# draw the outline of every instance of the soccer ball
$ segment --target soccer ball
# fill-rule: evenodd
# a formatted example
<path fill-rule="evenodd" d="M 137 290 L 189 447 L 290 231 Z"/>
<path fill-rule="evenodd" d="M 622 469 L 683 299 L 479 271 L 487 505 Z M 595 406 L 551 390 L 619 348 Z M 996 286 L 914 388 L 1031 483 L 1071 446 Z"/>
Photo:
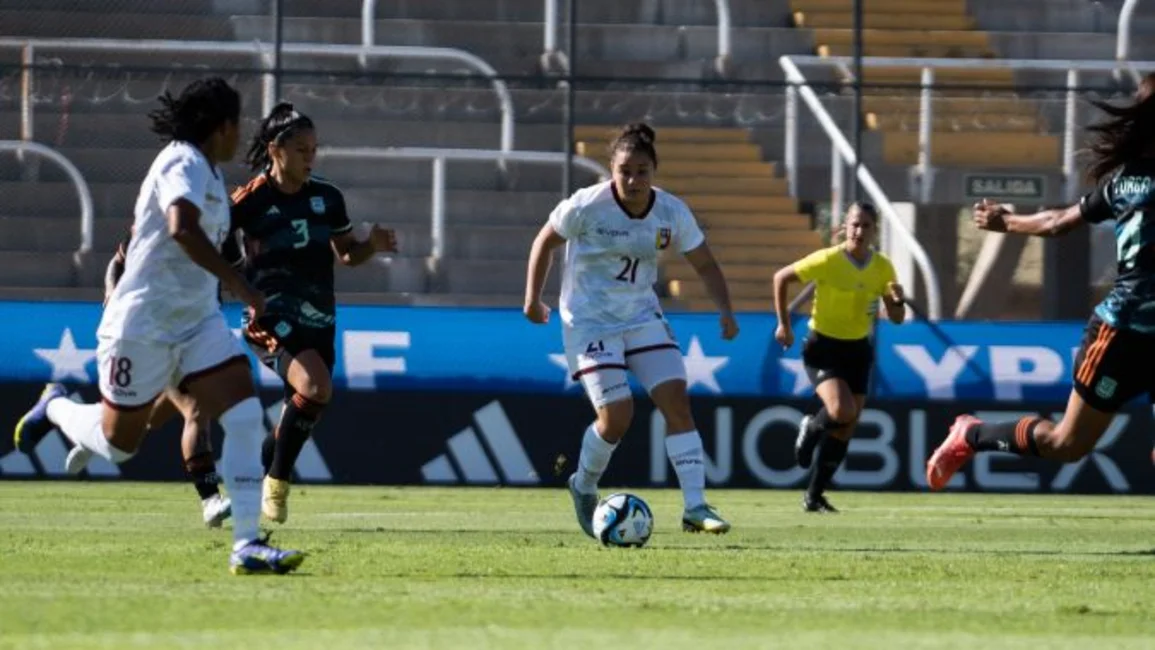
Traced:
<path fill-rule="evenodd" d="M 644 546 L 652 534 L 653 526 L 653 515 L 648 505 L 640 498 L 634 495 L 625 493 L 615 493 L 600 501 L 594 513 L 593 522 L 594 535 L 604 546 L 629 547 L 639 547 Z"/>

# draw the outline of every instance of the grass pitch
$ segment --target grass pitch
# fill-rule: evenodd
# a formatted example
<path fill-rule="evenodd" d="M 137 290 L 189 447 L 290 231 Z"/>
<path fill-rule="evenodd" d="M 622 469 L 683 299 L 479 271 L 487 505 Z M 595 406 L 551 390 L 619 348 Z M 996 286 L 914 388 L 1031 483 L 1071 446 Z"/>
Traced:
<path fill-rule="evenodd" d="M 232 577 L 226 570 L 230 533 L 202 529 L 195 494 L 184 484 L 0 483 L 0 648 L 254 648 L 339 650 L 345 648 L 663 648 L 968 648 L 1150 648 L 1155 642 L 1155 501 L 1148 498 L 836 493 L 831 498 L 845 513 L 826 517 L 802 514 L 797 491 L 713 491 L 711 497 L 736 528 L 723 538 L 680 533 L 680 495 L 670 490 L 638 490 L 654 509 L 658 527 L 647 549 L 603 549 L 578 531 L 565 490 L 337 488 L 298 487 L 290 502 L 290 520 L 272 539 L 310 554 L 300 573 L 285 577 Z"/>

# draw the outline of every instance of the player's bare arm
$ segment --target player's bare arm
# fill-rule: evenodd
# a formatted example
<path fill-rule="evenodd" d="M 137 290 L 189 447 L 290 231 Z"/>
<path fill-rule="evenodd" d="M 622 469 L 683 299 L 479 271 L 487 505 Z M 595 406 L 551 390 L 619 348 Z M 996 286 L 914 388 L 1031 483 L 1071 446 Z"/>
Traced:
<path fill-rule="evenodd" d="M 974 206 L 972 220 L 979 229 L 995 232 L 1001 232 L 1046 237 L 1062 236 L 1085 223 L 1080 206 L 1076 204 L 1065 208 L 1050 209 L 1027 215 L 1014 214 L 1013 205 L 1001 204 L 985 199 Z"/>
<path fill-rule="evenodd" d="M 551 225 L 547 223 L 540 230 L 531 247 L 528 264 L 524 306 L 523 311 L 525 315 L 531 322 L 539 324 L 547 323 L 549 319 L 549 307 L 542 302 L 541 296 L 551 265 L 551 259 L 553 251 L 565 243 L 565 239 L 555 231 Z"/>
<path fill-rule="evenodd" d="M 775 334 L 775 338 L 779 344 L 787 348 L 793 345 L 794 337 L 788 312 L 787 292 L 790 284 L 799 281 L 799 277 L 795 271 L 793 263 L 776 272 L 773 279 L 774 304 L 778 323 Z"/>
<path fill-rule="evenodd" d="M 711 299 L 719 309 L 723 340 L 731 340 L 737 336 L 739 329 L 734 315 L 726 281 L 723 273 L 707 244 L 703 244 L 683 254 L 704 284 Z"/>
<path fill-rule="evenodd" d="M 366 239 L 360 240 L 351 232 L 342 233 L 333 237 L 331 241 L 333 250 L 338 260 L 345 266 L 358 266 L 380 253 L 397 253 L 397 242 L 396 235 L 394 230 L 382 227 L 378 224 L 372 224 Z"/>
<path fill-rule="evenodd" d="M 903 286 L 896 282 L 890 282 L 887 286 L 887 291 L 883 296 L 883 300 L 887 315 L 887 317 L 892 323 L 899 324 L 905 321 L 906 316 L 905 295 Z"/>
<path fill-rule="evenodd" d="M 256 317 L 264 312 L 264 299 L 220 253 L 207 236 L 199 224 L 200 210 L 190 202 L 180 198 L 165 211 L 170 235 L 194 263 L 216 276 L 225 287 L 253 310 Z"/>

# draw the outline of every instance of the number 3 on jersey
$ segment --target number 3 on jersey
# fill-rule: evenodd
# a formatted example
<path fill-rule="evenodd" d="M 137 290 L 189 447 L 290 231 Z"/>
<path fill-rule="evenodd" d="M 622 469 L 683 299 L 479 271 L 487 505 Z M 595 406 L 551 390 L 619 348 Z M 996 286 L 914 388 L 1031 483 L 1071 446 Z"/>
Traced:
<path fill-rule="evenodd" d="M 309 228 L 307 219 L 295 219 L 290 222 L 293 229 L 295 238 L 293 244 L 294 248 L 297 249 L 307 246 L 309 242 Z"/>
<path fill-rule="evenodd" d="M 627 256 L 623 256 L 619 259 L 623 264 L 623 268 L 616 277 L 617 280 L 625 282 L 636 283 L 637 272 L 640 258 L 632 258 Z"/>

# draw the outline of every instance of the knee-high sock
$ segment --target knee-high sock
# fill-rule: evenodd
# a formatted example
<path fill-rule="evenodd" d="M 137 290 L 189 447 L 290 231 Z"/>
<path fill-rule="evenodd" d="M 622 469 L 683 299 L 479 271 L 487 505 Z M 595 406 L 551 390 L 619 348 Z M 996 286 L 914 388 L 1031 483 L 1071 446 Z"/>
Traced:
<path fill-rule="evenodd" d="M 259 400 L 254 396 L 240 402 L 221 415 L 218 420 L 225 432 L 222 453 L 223 477 L 232 502 L 232 515 L 234 523 L 234 548 L 241 546 L 258 538 L 262 479 L 261 446 L 265 433 L 262 420 L 263 415 Z"/>
<path fill-rule="evenodd" d="M 103 458 L 118 464 L 127 461 L 135 454 L 135 450 L 130 452 L 119 449 L 112 445 L 105 436 L 102 425 L 103 409 L 102 404 L 86 404 L 74 402 L 61 396 L 49 402 L 47 410 L 49 420 L 56 424 L 64 435 L 76 445 L 84 448 Z"/>

